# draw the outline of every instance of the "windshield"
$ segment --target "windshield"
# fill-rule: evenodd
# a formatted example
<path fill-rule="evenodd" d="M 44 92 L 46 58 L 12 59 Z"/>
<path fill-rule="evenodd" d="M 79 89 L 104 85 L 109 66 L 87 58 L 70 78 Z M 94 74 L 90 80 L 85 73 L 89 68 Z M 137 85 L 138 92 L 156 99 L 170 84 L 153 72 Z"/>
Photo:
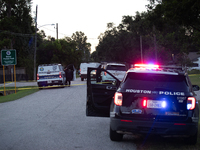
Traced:
<path fill-rule="evenodd" d="M 126 67 L 125 66 L 113 65 L 108 65 L 106 69 L 107 70 L 115 70 L 122 71 L 126 71 Z"/>
<path fill-rule="evenodd" d="M 127 75 L 127 76 L 122 87 L 123 88 L 147 89 L 152 90 L 160 90 L 181 91 L 188 91 L 188 86 L 184 75 L 173 75 L 159 74 L 141 73 L 137 73 L 129 72 Z"/>

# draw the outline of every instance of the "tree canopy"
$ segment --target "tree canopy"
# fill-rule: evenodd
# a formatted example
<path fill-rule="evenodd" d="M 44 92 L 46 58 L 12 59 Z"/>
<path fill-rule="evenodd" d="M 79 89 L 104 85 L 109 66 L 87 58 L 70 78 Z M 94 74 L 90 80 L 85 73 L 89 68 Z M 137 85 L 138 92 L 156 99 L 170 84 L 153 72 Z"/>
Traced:
<path fill-rule="evenodd" d="M 35 22 L 31 15 L 31 8 L 32 0 L 1 0 L 0 3 L 0 49 L 16 49 L 17 55 L 17 67 L 25 67 L 29 79 L 33 79 L 34 64 L 35 38 Z M 45 32 L 42 30 L 37 29 L 37 38 L 36 47 L 37 51 L 36 56 L 37 61 L 36 67 L 40 64 L 56 63 L 60 63 L 64 66 L 71 64 L 75 65 L 78 69 L 80 63 L 83 61 L 90 61 L 90 50 L 91 44 L 87 42 L 87 36 L 82 32 L 77 32 L 72 35 L 72 37 L 66 37 L 62 39 L 55 40 L 55 38 L 51 37 L 46 37 Z"/>
<path fill-rule="evenodd" d="M 1 0 L 0 3 L 0 48 L 3 49 L 16 49 L 17 55 L 17 66 L 27 68 L 27 72 L 30 72 L 30 75 L 33 74 L 33 70 L 31 66 L 32 64 L 33 66 L 33 37 L 34 31 L 33 20 L 30 13 L 31 13 L 31 0 Z"/>
<path fill-rule="evenodd" d="M 98 36 L 99 42 L 95 50 L 91 55 L 91 44 L 87 42 L 87 36 L 82 31 L 78 31 L 72 34 L 72 36 L 57 40 L 53 37 L 46 37 L 45 32 L 37 29 L 37 42 L 36 46 L 37 50 L 37 64 L 60 63 L 65 66 L 73 63 L 77 69 L 81 62 L 98 61 L 110 61 L 131 63 L 146 62 L 159 62 L 159 64 L 166 64 L 172 60 L 172 55 L 179 57 L 178 59 L 182 64 L 185 55 L 193 51 L 198 52 L 200 49 L 200 0 L 149 0 L 149 4 L 147 6 L 147 11 L 140 13 L 136 12 L 135 16 L 123 16 L 120 24 L 116 26 L 112 23 L 108 23 L 106 31 Z M 17 67 L 24 67 L 30 79 L 33 79 L 33 64 L 35 45 L 35 22 L 31 15 L 31 6 L 32 0 L 0 0 L 0 49 L 16 49 L 17 53 Z"/>
<path fill-rule="evenodd" d="M 148 62 L 151 61 L 157 61 L 162 64 L 166 64 L 172 60 L 172 55 L 179 56 L 185 56 L 182 54 L 187 54 L 191 51 L 199 51 L 200 47 L 199 41 L 200 37 L 199 25 L 200 19 L 199 17 L 200 13 L 200 1 L 196 0 L 149 0 L 149 4 L 147 7 L 147 12 L 143 12 L 141 13 L 137 12 L 135 16 L 123 16 L 121 23 L 116 28 L 112 23 L 108 23 L 107 30 L 99 36 L 99 43 L 97 47 L 95 52 L 91 55 L 93 59 L 101 61 L 116 61 L 132 63 L 142 61 L 141 54 L 143 54 L 144 61 Z"/>
<path fill-rule="evenodd" d="M 70 64 L 72 64 L 77 68 L 79 68 L 80 63 L 84 61 L 89 61 L 90 57 L 90 45 L 91 44 L 87 43 L 87 36 L 82 32 L 77 32 L 72 35 L 72 37 L 66 37 L 62 39 L 55 40 L 54 38 L 50 37 L 48 37 L 48 39 L 43 38 L 46 36 L 42 36 L 44 32 L 40 32 L 40 36 L 42 39 L 39 45 L 37 52 L 37 63 L 40 64 L 59 63 L 60 63 L 64 66 L 66 66 Z"/>

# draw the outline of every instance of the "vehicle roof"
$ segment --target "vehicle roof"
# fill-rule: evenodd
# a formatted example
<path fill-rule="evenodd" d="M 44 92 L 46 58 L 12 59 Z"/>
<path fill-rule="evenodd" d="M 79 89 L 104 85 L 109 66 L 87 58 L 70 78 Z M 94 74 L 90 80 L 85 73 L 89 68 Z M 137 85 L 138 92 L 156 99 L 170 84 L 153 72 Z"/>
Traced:
<path fill-rule="evenodd" d="M 135 69 L 131 69 L 127 71 L 130 72 L 141 73 L 145 73 L 158 74 L 163 74 L 174 75 L 178 75 L 178 73 L 172 72 L 161 71 L 149 70 L 141 70 Z"/>
<path fill-rule="evenodd" d="M 186 72 L 185 68 L 183 68 L 180 66 L 158 66 L 160 67 L 155 69 L 147 68 L 137 68 L 137 67 L 129 69 L 127 72 L 143 73 L 148 73 L 157 74 L 161 74 L 176 75 L 181 75 L 179 74 L 183 75 L 187 73 Z"/>
<path fill-rule="evenodd" d="M 44 66 L 51 66 L 56 65 L 60 65 L 62 64 L 55 63 L 53 64 L 40 64 L 39 67 Z"/>
<path fill-rule="evenodd" d="M 106 66 L 109 65 L 114 65 L 125 66 L 125 64 L 115 63 L 107 63 Z"/>

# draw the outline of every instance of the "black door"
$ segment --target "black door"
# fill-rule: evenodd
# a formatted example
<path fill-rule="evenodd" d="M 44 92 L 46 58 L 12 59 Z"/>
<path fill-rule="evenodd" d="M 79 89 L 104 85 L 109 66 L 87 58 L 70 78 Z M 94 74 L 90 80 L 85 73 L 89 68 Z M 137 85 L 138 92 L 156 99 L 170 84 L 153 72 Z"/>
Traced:
<path fill-rule="evenodd" d="M 87 77 L 87 96 L 86 111 L 86 115 L 89 116 L 90 116 L 109 117 L 110 113 L 110 105 L 114 95 L 116 91 L 120 84 L 120 81 L 116 78 L 110 73 L 103 69 L 95 68 L 88 68 Z M 108 79 L 110 80 L 103 80 L 103 78 L 102 78 L 104 74 L 108 75 L 108 74 L 112 77 Z"/>

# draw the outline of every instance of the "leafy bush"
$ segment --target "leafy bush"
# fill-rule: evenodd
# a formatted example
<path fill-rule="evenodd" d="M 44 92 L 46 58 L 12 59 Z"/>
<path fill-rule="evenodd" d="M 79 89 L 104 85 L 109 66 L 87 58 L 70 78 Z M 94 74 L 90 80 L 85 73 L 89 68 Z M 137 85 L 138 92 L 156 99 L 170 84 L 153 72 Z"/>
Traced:
<path fill-rule="evenodd" d="M 200 70 L 194 69 L 190 70 L 192 71 L 188 71 L 188 74 L 200 74 Z"/>

